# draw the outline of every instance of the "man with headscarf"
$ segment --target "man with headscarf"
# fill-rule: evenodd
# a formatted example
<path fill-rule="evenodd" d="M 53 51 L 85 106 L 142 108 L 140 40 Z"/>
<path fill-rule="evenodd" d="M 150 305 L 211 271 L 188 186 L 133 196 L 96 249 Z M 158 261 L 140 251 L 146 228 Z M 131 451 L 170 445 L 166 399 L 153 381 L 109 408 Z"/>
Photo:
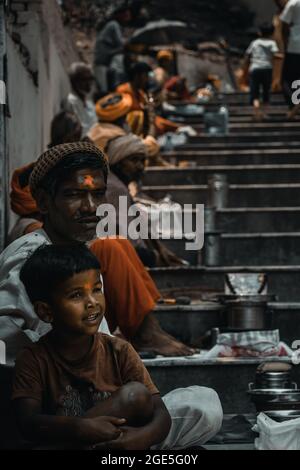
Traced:
<path fill-rule="evenodd" d="M 89 94 L 91 93 L 94 80 L 94 77 L 90 66 L 84 63 L 78 62 L 71 65 L 69 72 L 69 76 L 72 88 L 72 89 L 67 98 L 62 104 L 64 110 L 69 111 L 75 114 L 79 120 L 82 127 L 82 137 L 86 135 L 90 128 L 97 122 L 97 119 L 94 102 L 89 98 Z"/>
<path fill-rule="evenodd" d="M 43 229 L 24 236 L 14 242 L 4 250 L 0 258 L 0 338 L 6 345 L 8 363 L 12 365 L 18 351 L 29 341 L 36 341 L 50 328 L 38 319 L 19 279 L 19 272 L 27 257 L 41 245 L 53 243 L 74 245 L 75 250 L 78 243 L 89 243 L 90 248 L 100 261 L 107 298 L 107 317 L 112 332 L 119 327 L 124 336 L 132 341 L 133 345 L 140 350 L 152 350 L 164 355 L 190 355 L 193 351 L 163 332 L 154 318 L 152 312 L 160 295 L 152 280 L 137 256 L 135 251 L 128 240 L 94 240 L 99 219 L 96 215 L 97 207 L 105 201 L 108 167 L 107 161 L 103 153 L 92 144 L 85 142 L 59 145 L 43 153 L 35 165 L 30 177 L 30 190 L 43 217 Z"/>
<path fill-rule="evenodd" d="M 106 150 L 110 167 L 110 172 L 108 178 L 107 201 L 115 207 L 119 226 L 120 234 L 127 234 L 131 219 L 130 217 L 123 221 L 119 216 L 119 197 L 126 197 L 127 207 L 127 215 L 129 212 L 129 208 L 134 204 L 134 200 L 129 190 L 129 186 L 133 183 L 139 183 L 145 171 L 145 164 L 148 153 L 147 148 L 143 140 L 133 134 L 130 134 L 116 138 L 108 142 Z M 161 241 L 150 238 L 135 240 L 129 234 L 128 237 L 132 242 L 144 263 L 149 267 L 160 266 L 179 266 L 185 263 L 179 258 L 165 246 Z M 148 227 L 148 214 L 145 208 L 140 215 L 143 219 L 146 227 Z M 149 204 L 156 202 L 148 199 Z"/>
<path fill-rule="evenodd" d="M 42 227 L 41 215 L 36 204 L 36 203 L 31 194 L 29 186 L 29 179 L 34 167 L 33 163 L 30 164 L 15 170 L 12 177 L 11 184 L 10 202 L 12 211 L 19 217 L 9 234 L 8 239 L 8 243 L 10 243 L 17 239 Z"/>
<path fill-rule="evenodd" d="M 112 93 L 99 100 L 96 104 L 96 111 L 99 121 L 89 131 L 88 136 L 94 143 L 99 148 L 105 151 L 110 140 L 132 133 L 131 127 L 128 123 L 128 114 L 132 108 L 133 103 L 131 94 L 121 93 Z M 159 164 L 163 161 L 159 155 L 160 149 L 158 142 L 154 137 L 148 135 L 143 139 L 143 143 L 146 144 L 148 164 Z"/>

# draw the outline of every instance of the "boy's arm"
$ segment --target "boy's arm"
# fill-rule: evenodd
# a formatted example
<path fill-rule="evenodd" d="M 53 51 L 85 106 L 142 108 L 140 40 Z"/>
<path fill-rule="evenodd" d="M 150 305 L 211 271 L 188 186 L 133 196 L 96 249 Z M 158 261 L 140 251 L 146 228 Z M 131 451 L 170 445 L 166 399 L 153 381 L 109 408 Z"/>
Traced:
<path fill-rule="evenodd" d="M 161 442 L 167 437 L 171 427 L 171 418 L 168 411 L 159 395 L 154 395 L 153 398 L 154 411 L 152 419 L 147 425 L 138 428 L 125 426 L 121 428 L 122 432 L 119 438 L 113 441 L 105 443 L 97 447 L 100 449 L 110 449 L 133 450 L 144 450 L 148 449 L 152 446 Z"/>
<path fill-rule="evenodd" d="M 106 441 L 110 441 L 119 437 L 122 432 L 119 427 L 125 424 L 125 420 L 112 417 L 104 416 L 92 419 L 85 419 L 74 417 L 53 416 L 42 414 L 40 402 L 34 399 L 21 398 L 14 401 L 17 419 L 20 429 L 25 438 L 31 441 L 40 442 L 69 442 L 80 443 L 84 446 Z"/>

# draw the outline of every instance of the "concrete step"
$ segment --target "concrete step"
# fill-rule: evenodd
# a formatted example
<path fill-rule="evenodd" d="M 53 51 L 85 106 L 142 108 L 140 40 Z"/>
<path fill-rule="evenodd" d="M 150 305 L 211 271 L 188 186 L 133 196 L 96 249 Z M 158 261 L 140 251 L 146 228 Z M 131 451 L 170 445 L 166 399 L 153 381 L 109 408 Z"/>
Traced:
<path fill-rule="evenodd" d="M 217 225 L 217 229 L 223 232 L 239 233 L 268 232 L 300 232 L 300 208 L 288 207 L 284 208 L 228 208 L 218 210 L 216 219 Z"/>
<path fill-rule="evenodd" d="M 210 104 L 206 104 L 203 110 L 199 111 L 197 114 L 188 116 L 178 110 L 174 112 L 169 112 L 164 114 L 165 117 L 179 124 L 186 125 L 195 125 L 199 124 L 203 121 L 203 117 L 205 112 L 210 113 L 208 112 L 218 113 L 221 105 Z M 228 107 L 229 113 L 229 120 L 236 118 L 246 118 L 250 121 L 255 122 L 253 118 L 253 108 L 250 106 L 240 106 L 232 105 Z M 290 122 L 287 118 L 287 114 L 289 110 L 287 106 L 282 106 L 280 105 L 269 108 L 268 114 L 267 121 L 286 122 Z M 297 117 L 295 122 L 299 121 L 300 117 Z"/>
<path fill-rule="evenodd" d="M 279 132 L 282 134 L 286 133 L 299 132 L 300 128 L 300 120 L 295 122 L 262 122 L 264 123 L 250 122 L 250 119 L 249 122 L 230 122 L 229 129 L 230 133 L 259 133 Z M 200 134 L 205 133 L 205 128 L 203 123 L 198 125 L 194 126 L 195 130 Z"/>
<path fill-rule="evenodd" d="M 250 97 L 249 93 L 241 92 L 233 92 L 235 93 L 230 93 L 215 95 L 210 101 L 210 103 L 216 103 L 214 104 L 223 103 L 235 104 L 243 106 L 244 105 L 249 105 Z M 280 93 L 273 93 L 271 96 L 270 103 L 272 106 L 279 105 L 285 105 L 285 101 L 284 96 Z"/>
<path fill-rule="evenodd" d="M 160 305 L 155 308 L 155 315 L 164 330 L 181 341 L 196 347 L 200 347 L 207 343 L 207 347 L 212 347 L 210 337 L 206 336 L 211 329 L 216 327 L 221 329 L 227 327 L 226 316 L 223 305 L 217 302 L 210 302 L 192 301 L 191 305 L 184 306 L 178 305 L 170 306 Z M 285 303 L 273 302 L 268 305 L 269 321 L 269 327 L 275 329 L 279 329 L 281 342 L 283 341 L 291 348 L 294 341 L 300 339 L 300 303 Z"/>
<path fill-rule="evenodd" d="M 245 144 L 234 146 L 233 144 L 228 145 L 203 145 L 187 146 L 172 152 L 167 152 L 163 153 L 163 157 L 171 163 L 177 165 L 181 162 L 196 162 L 196 166 L 210 166 L 217 165 L 222 166 L 233 165 L 265 165 L 294 164 L 300 164 L 300 142 L 293 146 L 286 146 L 268 145 Z"/>
<path fill-rule="evenodd" d="M 210 239 L 206 238 L 205 244 L 209 247 L 209 244 L 218 245 L 217 265 L 222 266 L 226 266 L 255 265 L 259 266 L 268 264 L 273 265 L 283 266 L 288 263 L 291 265 L 300 265 L 300 233 L 238 233 L 232 234 L 222 234 L 217 238 Z M 193 265 L 200 263 L 204 263 L 205 257 L 204 253 L 207 249 L 205 245 L 201 252 L 195 251 L 187 251 L 185 247 L 186 239 L 181 240 L 164 240 L 164 244 L 171 250 L 179 256 Z"/>
<path fill-rule="evenodd" d="M 158 180 L 161 184 L 176 185 L 183 184 L 200 185 L 207 184 L 209 178 L 212 174 L 219 173 L 227 176 L 227 180 L 229 184 L 253 184 L 300 183 L 300 164 L 296 165 L 281 164 L 279 165 L 236 165 L 228 166 L 222 165 L 206 166 L 202 165 L 198 167 L 190 168 L 180 168 L 152 167 L 148 168 L 142 183 L 147 186 L 155 185 Z"/>
<path fill-rule="evenodd" d="M 205 134 L 196 136 L 194 137 L 190 137 L 189 144 L 196 144 L 200 143 L 204 144 L 217 143 L 229 144 L 234 143 L 241 143 L 250 142 L 255 143 L 284 142 L 288 142 L 299 141 L 299 132 L 295 131 L 281 132 L 253 131 L 255 132 L 232 132 L 228 135 L 209 135 Z"/>
<path fill-rule="evenodd" d="M 292 184 L 279 184 L 273 185 L 269 184 L 235 185 L 230 185 L 228 207 L 300 207 L 300 183 L 294 183 Z M 182 204 L 203 204 L 208 205 L 208 185 L 164 185 L 162 186 L 144 186 L 142 190 L 155 200 L 159 200 L 165 197 L 166 194 L 169 194 L 175 202 Z"/>
<path fill-rule="evenodd" d="M 198 266 L 194 267 L 160 268 L 150 269 L 149 272 L 160 290 L 168 296 L 190 295 L 191 291 L 197 293 L 197 298 L 201 297 L 206 299 L 210 294 L 220 293 L 224 293 L 225 277 L 226 273 L 265 273 L 268 278 L 268 292 L 277 296 L 279 302 L 300 302 L 300 266 L 272 266 L 268 265 L 262 266 L 240 266 L 212 267 Z"/>
<path fill-rule="evenodd" d="M 144 362 L 151 375 L 152 379 L 163 395 L 178 387 L 188 387 L 190 384 L 210 387 L 216 390 L 219 395 L 222 405 L 224 413 L 236 414 L 245 413 L 255 413 L 255 408 L 251 401 L 247 392 L 249 384 L 254 381 L 256 369 L 261 362 L 270 361 L 278 361 L 278 358 L 258 358 L 254 359 L 236 358 L 222 358 L 207 360 L 202 359 L 201 356 L 186 358 L 161 358 L 146 360 Z M 296 383 L 300 383 L 300 367 L 295 367 L 292 374 L 292 378 Z M 282 360 L 290 363 L 289 359 L 279 358 Z"/>

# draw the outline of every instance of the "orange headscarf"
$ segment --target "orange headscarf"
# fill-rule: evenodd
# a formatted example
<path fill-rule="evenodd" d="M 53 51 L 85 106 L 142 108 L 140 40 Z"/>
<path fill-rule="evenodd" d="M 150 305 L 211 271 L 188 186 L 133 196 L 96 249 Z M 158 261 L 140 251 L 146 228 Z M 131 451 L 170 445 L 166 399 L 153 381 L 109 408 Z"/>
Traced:
<path fill-rule="evenodd" d="M 114 123 L 118 119 L 124 116 L 131 110 L 132 106 L 132 97 L 130 94 L 122 93 L 113 93 L 106 96 L 99 100 L 96 104 L 96 112 L 98 117 L 101 121 Z"/>
<path fill-rule="evenodd" d="M 12 190 L 10 196 L 11 208 L 17 215 L 22 216 L 27 216 L 34 213 L 39 212 L 35 201 L 31 193 L 28 182 L 30 173 L 34 166 L 34 163 L 30 163 L 30 164 L 21 168 L 15 170 L 12 177 L 11 184 L 11 188 Z M 24 173 L 28 173 L 28 177 L 27 184 L 23 187 L 20 182 L 20 178 Z"/>

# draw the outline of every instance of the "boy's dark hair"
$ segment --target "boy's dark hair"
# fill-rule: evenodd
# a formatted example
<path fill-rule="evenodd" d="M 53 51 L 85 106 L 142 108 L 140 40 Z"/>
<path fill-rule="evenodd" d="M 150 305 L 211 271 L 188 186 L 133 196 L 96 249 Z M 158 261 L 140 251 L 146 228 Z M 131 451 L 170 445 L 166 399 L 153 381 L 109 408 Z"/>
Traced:
<path fill-rule="evenodd" d="M 273 24 L 268 22 L 263 22 L 259 27 L 259 32 L 261 33 L 262 37 L 268 37 L 272 36 L 274 32 L 274 28 Z"/>
<path fill-rule="evenodd" d="M 44 245 L 38 248 L 27 260 L 21 269 L 20 274 L 20 280 L 24 285 L 29 298 L 32 303 L 39 301 L 50 303 L 53 292 L 61 283 L 66 281 L 74 275 L 89 270 L 99 270 L 100 266 L 99 262 L 89 249 L 83 244 L 79 244 L 75 246 L 49 245 Z"/>
<path fill-rule="evenodd" d="M 149 74 L 152 70 L 152 69 L 149 64 L 148 64 L 145 62 L 139 62 L 132 64 L 129 68 L 128 72 L 128 76 L 130 81 L 134 80 L 135 77 L 141 75 L 145 73 Z"/>
<path fill-rule="evenodd" d="M 39 186 L 45 190 L 51 197 L 55 197 L 57 193 L 59 186 L 63 184 L 70 176 L 72 172 L 85 169 L 94 170 L 98 169 L 104 174 L 105 184 L 107 181 L 107 174 L 103 166 L 102 162 L 97 155 L 89 154 L 84 154 L 78 153 L 72 155 L 72 158 L 67 158 L 63 159 L 44 177 Z"/>

